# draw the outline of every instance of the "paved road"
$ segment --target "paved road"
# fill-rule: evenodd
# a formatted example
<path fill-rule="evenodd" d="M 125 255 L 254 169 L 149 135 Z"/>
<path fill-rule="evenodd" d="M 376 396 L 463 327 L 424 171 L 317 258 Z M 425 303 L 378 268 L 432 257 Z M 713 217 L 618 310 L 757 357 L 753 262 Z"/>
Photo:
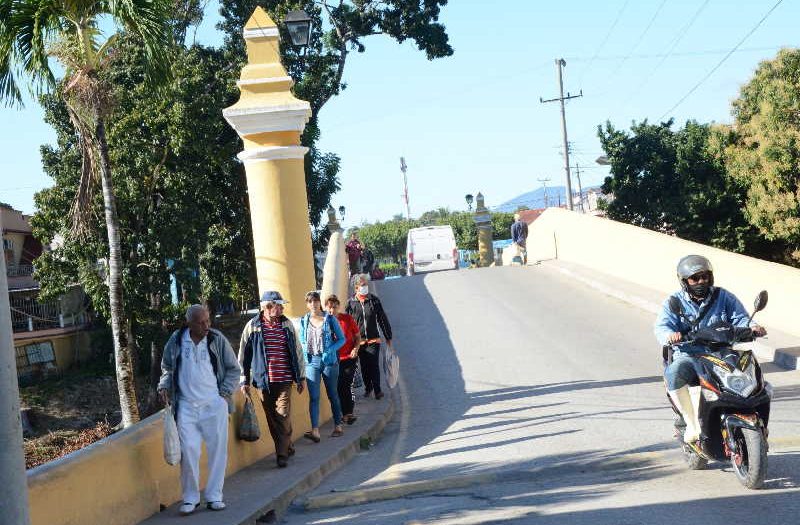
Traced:
<path fill-rule="evenodd" d="M 337 490 L 384 487 L 387 495 L 404 482 L 443 479 L 446 486 L 431 492 L 359 505 L 308 512 L 293 510 L 285 517 L 285 523 L 434 524 L 510 523 L 575 524 L 672 524 L 699 520 L 709 524 L 743 523 L 750 513 L 770 523 L 795 523 L 800 506 L 799 372 L 789 372 L 767 365 L 769 380 L 777 387 L 773 410 L 769 476 L 766 490 L 749 491 L 741 487 L 727 465 L 715 464 L 707 471 L 687 472 L 672 439 L 672 412 L 667 406 L 660 375 L 660 353 L 651 334 L 653 315 L 575 283 L 552 267 L 536 266 L 449 272 L 385 282 L 378 289 L 395 328 L 397 345 L 402 355 L 402 385 L 395 393 L 398 414 L 374 448 L 325 481 L 314 494 L 325 495 Z M 447 484 L 463 479 L 484 481 L 462 489 Z"/>

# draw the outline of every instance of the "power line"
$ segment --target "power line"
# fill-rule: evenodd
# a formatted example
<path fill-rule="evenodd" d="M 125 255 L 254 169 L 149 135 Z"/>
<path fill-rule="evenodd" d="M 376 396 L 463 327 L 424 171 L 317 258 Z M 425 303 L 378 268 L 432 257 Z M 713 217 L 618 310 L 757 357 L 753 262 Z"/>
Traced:
<path fill-rule="evenodd" d="M 690 96 L 709 78 L 719 69 L 722 65 L 738 48 L 743 43 L 753 34 L 772 13 L 784 0 L 778 0 L 750 31 L 722 58 L 719 62 L 676 103 L 657 120 L 660 120 L 672 112 Z"/>
<path fill-rule="evenodd" d="M 630 48 L 629 52 L 622 60 L 609 76 L 609 79 L 613 78 L 616 74 L 623 66 L 631 56 L 634 50 L 640 45 L 644 38 L 648 33 L 661 11 L 667 0 L 662 0 L 644 30 L 639 37 L 634 45 Z"/>
<path fill-rule="evenodd" d="M 620 20 L 623 13 L 628 5 L 630 0 L 625 0 L 625 1 L 621 8 L 618 12 L 616 17 L 601 44 L 597 47 L 594 55 L 587 66 L 582 73 L 577 84 L 581 85 L 583 79 L 590 69 L 595 59 L 608 41 L 616 26 Z"/>
<path fill-rule="evenodd" d="M 669 54 L 663 53 L 654 54 L 620 55 L 597 56 L 596 60 L 601 61 L 612 61 L 626 58 L 631 59 L 643 59 L 689 57 L 715 55 L 727 54 L 730 50 L 726 48 L 724 49 L 712 49 L 674 53 Z M 759 47 L 753 47 L 737 49 L 736 52 L 744 53 L 745 52 L 752 52 L 773 51 L 781 49 L 787 46 L 763 46 Z M 572 57 L 566 56 L 565 60 L 580 62 L 588 59 L 580 57 Z"/>

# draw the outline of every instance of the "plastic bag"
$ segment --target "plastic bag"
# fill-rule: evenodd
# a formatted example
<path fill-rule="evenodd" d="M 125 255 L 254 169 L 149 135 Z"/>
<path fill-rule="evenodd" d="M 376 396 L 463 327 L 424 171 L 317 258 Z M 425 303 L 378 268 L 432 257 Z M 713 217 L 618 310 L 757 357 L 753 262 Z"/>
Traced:
<path fill-rule="evenodd" d="M 181 452 L 179 435 L 174 415 L 173 405 L 168 404 L 164 410 L 164 420 L 163 422 L 164 436 L 163 442 L 164 446 L 164 458 L 168 465 L 176 465 L 180 463 L 181 459 Z"/>
<path fill-rule="evenodd" d="M 387 347 L 386 351 L 384 352 L 383 367 L 387 385 L 391 388 L 394 388 L 397 384 L 399 376 L 399 358 L 393 347 Z"/>
<path fill-rule="evenodd" d="M 357 361 L 356 363 L 353 377 L 352 388 L 362 388 L 364 385 L 363 379 L 360 368 L 360 365 Z"/>
<path fill-rule="evenodd" d="M 250 442 L 257 441 L 260 437 L 260 429 L 253 402 L 250 396 L 248 395 L 245 401 L 242 418 L 239 425 L 238 434 L 239 439 Z"/>

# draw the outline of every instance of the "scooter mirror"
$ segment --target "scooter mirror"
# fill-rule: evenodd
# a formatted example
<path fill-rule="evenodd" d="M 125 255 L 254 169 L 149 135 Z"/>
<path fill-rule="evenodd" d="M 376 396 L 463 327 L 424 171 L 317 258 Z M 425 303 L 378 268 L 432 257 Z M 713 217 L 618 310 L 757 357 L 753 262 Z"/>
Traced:
<path fill-rule="evenodd" d="M 762 310 L 766 307 L 768 300 L 768 293 L 766 290 L 762 290 L 758 295 L 754 303 L 754 309 L 756 313 Z"/>
<path fill-rule="evenodd" d="M 670 311 L 674 314 L 679 316 L 683 314 L 683 308 L 680 300 L 676 296 L 671 296 L 668 304 Z"/>

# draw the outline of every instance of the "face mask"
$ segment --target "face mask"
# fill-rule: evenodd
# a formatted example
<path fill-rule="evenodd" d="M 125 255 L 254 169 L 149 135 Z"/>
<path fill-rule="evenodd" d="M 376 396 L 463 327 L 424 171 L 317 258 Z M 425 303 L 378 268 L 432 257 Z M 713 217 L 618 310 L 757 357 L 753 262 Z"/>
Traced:
<path fill-rule="evenodd" d="M 365 286 L 360 286 L 358 289 L 358 294 L 364 296 L 368 295 L 369 291 L 369 290 L 368 286 L 364 285 Z"/>
<path fill-rule="evenodd" d="M 698 298 L 705 298 L 709 292 L 710 286 L 707 282 L 705 283 L 699 283 L 695 285 L 690 285 L 689 288 L 691 295 Z"/>

